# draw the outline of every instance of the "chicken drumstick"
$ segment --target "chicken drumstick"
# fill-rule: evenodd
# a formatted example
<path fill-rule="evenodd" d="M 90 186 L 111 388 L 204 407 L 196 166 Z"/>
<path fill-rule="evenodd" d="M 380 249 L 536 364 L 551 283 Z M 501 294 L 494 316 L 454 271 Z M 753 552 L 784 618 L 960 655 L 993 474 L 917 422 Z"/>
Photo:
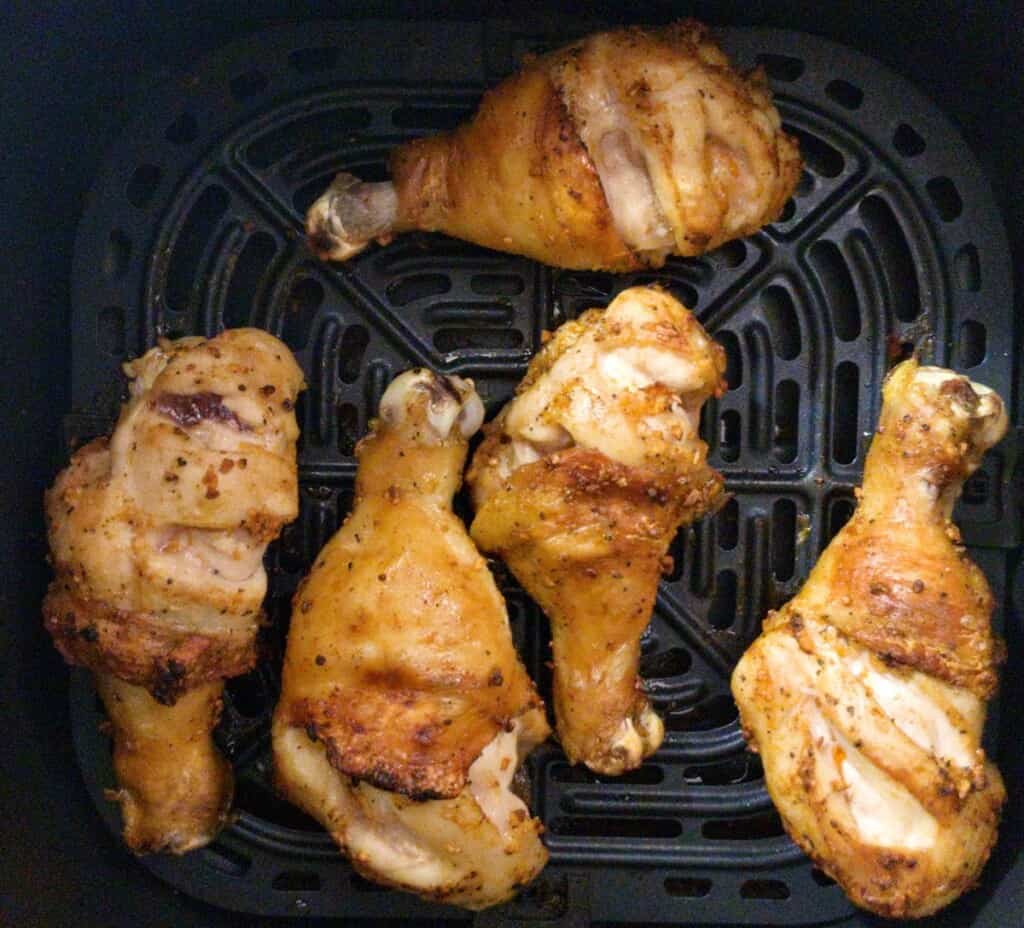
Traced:
<path fill-rule="evenodd" d="M 703 25 L 689 19 L 654 31 L 632 28 L 596 34 L 527 63 L 521 71 L 486 94 L 474 118 L 451 133 L 412 141 L 391 152 L 391 183 L 365 183 L 343 172 L 309 210 L 305 224 L 311 249 L 323 259 L 347 260 L 375 239 L 386 242 L 393 234 L 416 229 L 438 231 L 495 249 L 520 254 L 560 267 L 620 271 L 661 266 L 669 254 L 693 256 L 755 231 L 778 216 L 800 177 L 801 163 L 795 140 L 783 132 L 762 72 L 738 75 Z"/>
<path fill-rule="evenodd" d="M 763 757 L 767 787 L 791 836 L 860 906 L 889 917 L 922 917 L 948 904 L 974 883 L 993 846 L 1005 791 L 999 774 L 980 746 L 986 702 L 996 688 L 1001 646 L 989 628 L 993 601 L 982 572 L 968 559 L 950 515 L 963 483 L 1008 427 L 1002 401 L 994 392 L 952 372 L 909 361 L 895 368 L 884 385 L 881 419 L 868 455 L 858 509 L 824 552 L 797 597 L 766 619 L 763 632 L 736 666 L 731 683 L 749 742 Z"/>
<path fill-rule="evenodd" d="M 136 852 L 167 850 L 182 854 L 211 840 L 223 821 L 233 790 L 231 770 L 215 749 L 211 734 L 219 714 L 224 679 L 247 671 L 255 661 L 255 642 L 267 580 L 262 561 L 266 546 L 297 513 L 296 426 L 293 405 L 304 379 L 289 350 L 274 337 L 254 329 L 237 329 L 211 339 L 189 338 L 163 343 L 125 367 L 132 380 L 131 396 L 110 439 L 98 439 L 78 450 L 45 497 L 55 577 L 42 604 L 46 626 L 66 660 L 92 669 L 113 728 L 115 770 L 127 844 Z"/>
<path fill-rule="evenodd" d="M 483 550 L 498 553 L 551 620 L 554 652 L 554 701 L 558 736 L 568 757 L 604 774 L 618 774 L 638 766 L 663 740 L 663 725 L 645 697 L 637 675 L 640 637 L 649 621 L 669 545 L 678 529 L 711 510 L 721 498 L 722 478 L 705 464 L 707 448 L 697 435 L 700 407 L 709 395 L 723 390 L 724 351 L 711 341 L 690 312 L 667 293 L 655 288 L 631 288 L 621 293 L 605 311 L 595 309 L 562 326 L 532 362 L 516 396 L 489 427 L 467 476 L 477 510 L 470 534 Z"/>
<path fill-rule="evenodd" d="M 485 563 L 451 508 L 471 437 L 480 426 L 484 409 L 470 382 L 418 369 L 399 376 L 387 389 L 371 433 L 359 444 L 356 501 L 351 515 L 322 552 L 296 596 L 284 667 L 282 693 L 273 722 L 273 744 L 277 787 L 290 799 L 320 821 L 366 878 L 474 910 L 501 902 L 531 880 L 548 858 L 539 838 L 540 825 L 509 787 L 523 757 L 549 734 L 543 705 L 515 651 L 504 603 Z"/>

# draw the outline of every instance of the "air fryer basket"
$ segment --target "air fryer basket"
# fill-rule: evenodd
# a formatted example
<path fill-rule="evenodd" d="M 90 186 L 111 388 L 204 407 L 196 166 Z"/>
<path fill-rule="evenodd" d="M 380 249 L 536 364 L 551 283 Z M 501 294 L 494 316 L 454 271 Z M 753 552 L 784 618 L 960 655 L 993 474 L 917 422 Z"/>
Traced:
<path fill-rule="evenodd" d="M 436 236 L 411 235 L 334 268 L 317 263 L 303 245 L 300 222 L 306 208 L 338 169 L 382 179 L 386 153 L 396 142 L 453 126 L 471 113 L 482 89 L 511 71 L 522 55 L 579 35 L 581 25 L 536 33 L 516 24 L 390 23 L 367 21 L 289 27 L 250 36 L 148 96 L 144 110 L 111 153 L 79 229 L 73 268 L 72 412 L 64 422 L 69 446 L 110 428 L 124 387 L 119 365 L 165 335 L 212 334 L 225 326 L 256 324 L 284 337 L 302 363 L 310 387 L 299 404 L 301 516 L 268 555 L 272 581 L 263 661 L 254 673 L 229 683 L 219 742 L 236 767 L 238 819 L 209 847 L 182 858 L 146 857 L 141 864 L 183 893 L 232 911 L 267 915 L 466 919 L 468 915 L 380 889 L 353 874 L 320 828 L 275 797 L 269 779 L 269 728 L 291 592 L 350 506 L 355 465 L 352 452 L 391 377 L 416 364 L 473 378 L 492 415 L 510 395 L 544 332 L 635 283 L 659 281 L 691 308 L 727 350 L 729 393 L 706 408 L 702 431 L 734 497 L 717 516 L 680 535 L 643 648 L 642 672 L 668 731 L 664 747 L 638 770 L 616 780 L 570 766 L 553 743 L 530 758 L 534 808 L 546 823 L 552 864 L 521 900 L 475 917 L 480 924 L 686 923 L 811 925 L 861 922 L 843 895 L 786 837 L 765 790 L 759 761 L 745 750 L 728 687 L 729 672 L 768 610 L 792 596 L 824 545 L 849 517 L 888 364 L 913 350 L 1013 397 L 1015 323 L 1008 246 L 987 182 L 949 121 L 902 79 L 868 57 L 806 34 L 752 29 L 722 30 L 723 44 L 740 64 L 765 66 L 786 126 L 799 137 L 806 168 L 794 198 L 775 225 L 700 259 L 671 260 L 663 271 L 621 276 L 555 270 Z M 967 485 L 957 518 L 1000 603 L 1022 534 L 1012 489 L 1015 444 L 1011 436 Z M 113 784 L 108 743 L 87 674 L 72 677 L 71 710 L 76 753 L 96 806 L 116 834 L 120 818 L 102 791 Z M 547 628 L 541 614 L 497 564 L 520 652 L 544 692 L 549 692 Z M 992 870 L 1006 869 L 1018 839 L 1008 824 Z M 994 754 L 1010 735 L 994 705 L 988 743 Z M 946 916 L 955 925 L 977 909 L 983 890 Z"/>

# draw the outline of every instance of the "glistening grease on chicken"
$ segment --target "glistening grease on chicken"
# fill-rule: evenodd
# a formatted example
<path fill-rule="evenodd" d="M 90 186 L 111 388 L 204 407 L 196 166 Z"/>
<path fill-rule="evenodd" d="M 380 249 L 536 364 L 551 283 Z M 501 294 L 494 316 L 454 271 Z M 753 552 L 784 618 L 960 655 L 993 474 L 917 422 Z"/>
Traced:
<path fill-rule="evenodd" d="M 707 398 L 724 390 L 724 354 L 684 306 L 658 288 L 632 288 L 621 293 L 606 310 L 593 309 L 561 327 L 532 361 L 515 397 L 488 428 L 467 476 L 477 511 L 470 533 L 483 550 L 499 554 L 551 620 L 554 655 L 554 702 L 558 736 L 569 758 L 601 773 L 618 774 L 637 766 L 663 741 L 663 723 L 648 703 L 638 677 L 639 639 L 650 618 L 669 546 L 677 530 L 714 508 L 722 498 L 722 478 L 706 465 L 706 445 L 698 436 L 699 410 Z"/>
<path fill-rule="evenodd" d="M 386 241 L 394 234 L 415 229 L 436 231 L 561 267 L 620 271 L 661 266 L 669 254 L 693 256 L 755 231 L 778 216 L 800 177 L 801 162 L 795 140 L 783 132 L 762 71 L 738 75 L 703 25 L 689 19 L 661 29 L 630 28 L 597 34 L 526 63 L 522 70 L 486 94 L 474 118 L 450 133 L 409 142 L 391 152 L 391 183 L 365 183 L 343 172 L 308 211 L 306 225 L 310 248 L 323 259 L 347 260 L 373 240 Z"/>
<path fill-rule="evenodd" d="M 1000 440 L 1008 425 L 1002 402 L 994 392 L 953 372 L 907 361 L 895 368 L 884 385 L 881 419 L 867 458 L 857 511 L 824 552 L 797 597 L 766 619 L 763 632 L 736 666 L 731 683 L 750 745 L 763 759 L 768 789 L 792 838 L 861 906 L 890 918 L 925 917 L 951 902 L 975 882 L 993 846 L 1005 793 L 1001 777 L 980 746 L 988 699 L 993 695 L 1002 648 L 989 627 L 993 601 L 983 574 L 968 557 L 950 515 L 964 481 L 979 465 L 984 452 Z"/>
<path fill-rule="evenodd" d="M 357 448 L 358 465 L 354 510 L 322 552 L 296 595 L 273 734 L 276 783 L 285 796 L 321 822 L 365 877 L 433 899 L 477 910 L 503 901 L 533 879 L 548 859 L 539 837 L 541 826 L 510 787 L 524 757 L 550 733 L 542 704 L 515 650 L 504 603 L 486 564 L 450 507 L 461 480 L 469 439 L 480 427 L 484 410 L 471 382 L 418 369 L 399 376 L 382 396 L 379 418 Z"/>
<path fill-rule="evenodd" d="M 92 669 L 111 722 L 125 841 L 136 852 L 167 850 L 182 853 L 210 841 L 221 825 L 232 796 L 231 770 L 214 748 L 211 734 L 218 717 L 224 679 L 247 671 L 255 661 L 255 640 L 267 581 L 262 561 L 266 546 L 297 513 L 296 425 L 293 407 L 303 376 L 286 346 L 263 331 L 238 328 L 211 339 L 189 338 L 163 343 L 124 367 L 133 383 L 112 438 L 95 440 L 77 451 L 45 499 L 55 577 L 42 604 L 46 626 L 66 660 Z"/>

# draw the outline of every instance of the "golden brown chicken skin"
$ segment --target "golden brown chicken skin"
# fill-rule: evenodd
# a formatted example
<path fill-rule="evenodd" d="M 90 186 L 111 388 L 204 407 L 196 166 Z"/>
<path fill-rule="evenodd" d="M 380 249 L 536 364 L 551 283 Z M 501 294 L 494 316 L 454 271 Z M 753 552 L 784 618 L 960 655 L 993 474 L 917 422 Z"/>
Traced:
<path fill-rule="evenodd" d="M 560 328 L 534 360 L 515 396 L 488 429 L 467 476 L 477 511 L 470 533 L 483 550 L 499 554 L 551 620 L 554 657 L 554 703 L 558 736 L 568 757 L 604 774 L 618 774 L 637 766 L 660 745 L 665 729 L 649 705 L 638 677 L 639 639 L 649 621 L 669 546 L 677 530 L 715 507 L 722 498 L 722 480 L 706 463 L 706 447 L 697 434 L 700 407 L 709 396 L 723 390 L 724 354 L 684 306 L 657 288 L 632 288 L 621 293 L 606 310 L 594 309 Z"/>
<path fill-rule="evenodd" d="M 76 452 L 45 498 L 54 577 L 43 604 L 44 623 L 67 661 L 93 669 L 112 724 L 126 840 L 135 851 L 186 851 L 213 838 L 231 798 L 231 776 L 211 743 L 224 680 L 252 667 L 266 581 L 262 560 L 267 545 L 297 513 L 296 425 L 293 407 L 303 376 L 287 348 L 272 335 L 253 329 L 230 330 L 212 339 L 190 338 L 164 343 L 126 366 L 132 390 L 111 438 L 93 441 Z"/>
<path fill-rule="evenodd" d="M 484 409 L 470 382 L 420 369 L 399 376 L 383 394 L 379 418 L 357 449 L 358 465 L 354 510 L 322 552 L 296 595 L 273 734 L 276 781 L 283 794 L 323 823 L 363 876 L 426 897 L 476 909 L 503 901 L 533 878 L 548 858 L 539 838 L 540 824 L 509 788 L 524 756 L 549 733 L 542 702 L 515 651 L 504 603 L 486 564 L 450 506 L 460 483 L 469 438 L 480 426 Z"/>
<path fill-rule="evenodd" d="M 371 242 L 414 229 L 438 231 L 499 250 L 520 254 L 560 267 L 620 271 L 661 266 L 668 255 L 696 256 L 732 239 L 752 233 L 777 218 L 800 176 L 801 164 L 796 142 L 783 132 L 762 72 L 738 75 L 704 26 L 690 19 L 659 29 L 631 28 L 596 34 L 525 64 L 522 70 L 486 94 L 474 118 L 450 133 L 413 141 L 395 149 L 390 158 L 391 183 L 366 183 L 342 173 L 306 215 L 310 248 L 323 259 L 346 260 Z"/>
<path fill-rule="evenodd" d="M 980 746 L 987 700 L 994 692 L 1003 648 L 989 627 L 993 601 L 983 574 L 968 557 L 950 515 L 965 479 L 977 468 L 985 451 L 1001 439 L 1008 423 L 1001 400 L 992 391 L 953 372 L 908 361 L 895 368 L 886 381 L 879 425 L 868 455 L 856 513 L 826 549 L 797 597 L 766 619 L 763 632 L 734 670 L 732 685 L 750 745 L 763 757 L 767 786 L 792 838 L 862 907 L 894 919 L 926 916 L 945 906 L 974 884 L 993 846 L 1005 793 L 1001 777 Z"/>
<path fill-rule="evenodd" d="M 223 682 L 218 680 L 185 691 L 171 707 L 157 702 L 145 688 L 130 684 L 109 673 L 99 672 L 94 679 L 108 716 L 114 743 L 113 761 L 118 788 L 109 795 L 120 804 L 124 825 L 123 834 L 126 844 L 136 852 L 168 850 L 181 854 L 207 843 L 219 829 L 228 812 L 233 793 L 233 775 L 229 763 L 219 754 L 210 735 L 220 715 Z"/>

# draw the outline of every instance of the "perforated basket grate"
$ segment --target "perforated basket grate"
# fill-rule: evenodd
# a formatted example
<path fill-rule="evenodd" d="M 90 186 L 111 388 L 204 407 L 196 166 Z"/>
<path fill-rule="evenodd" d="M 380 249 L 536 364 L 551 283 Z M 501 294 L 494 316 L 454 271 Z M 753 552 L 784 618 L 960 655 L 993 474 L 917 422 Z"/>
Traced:
<path fill-rule="evenodd" d="M 642 672 L 668 732 L 663 748 L 638 770 L 614 780 L 569 765 L 553 743 L 531 757 L 533 807 L 545 822 L 552 863 L 535 887 L 512 905 L 477 916 L 482 925 L 538 920 L 811 925 L 844 919 L 852 910 L 844 895 L 789 842 L 767 796 L 758 759 L 745 751 L 728 685 L 729 672 L 768 610 L 793 594 L 821 549 L 848 518 L 888 364 L 913 349 L 1011 396 L 1013 317 L 1007 245 L 986 182 L 956 133 L 925 99 L 884 67 L 847 49 L 798 33 L 726 29 L 723 43 L 742 65 L 762 64 L 770 75 L 785 124 L 799 137 L 807 169 L 778 223 L 701 259 L 673 260 L 660 272 L 619 276 L 553 270 L 436 236 L 409 235 L 336 268 L 316 263 L 303 245 L 300 222 L 306 208 L 338 169 L 382 179 L 385 155 L 397 142 L 457 124 L 522 55 L 573 36 L 526 34 L 510 23 L 446 24 L 362 22 L 298 27 L 250 37 L 147 98 L 147 108 L 107 163 L 79 231 L 74 270 L 73 412 L 65 424 L 70 443 L 109 429 L 125 386 L 118 366 L 165 335 L 212 334 L 226 326 L 257 324 L 285 338 L 302 364 L 310 387 L 299 403 L 301 515 L 268 554 L 271 582 L 264 658 L 256 672 L 230 683 L 218 739 L 236 769 L 238 819 L 212 846 L 182 858 L 145 858 L 143 864 L 182 892 L 227 908 L 270 915 L 469 916 L 374 887 L 351 872 L 319 826 L 275 797 L 269 782 L 269 726 L 292 591 L 351 505 L 355 446 L 391 377 L 418 364 L 474 378 L 491 414 L 508 398 L 545 331 L 637 282 L 660 281 L 692 308 L 727 350 L 729 393 L 706 407 L 702 430 L 734 496 L 717 516 L 680 535 L 643 646 Z M 1009 442 L 993 453 L 965 490 L 958 520 L 1001 600 L 1009 550 L 1021 543 L 1010 492 L 1014 450 Z M 77 752 L 86 781 L 111 829 L 119 831 L 117 810 L 101 794 L 114 781 L 98 703 L 81 673 L 71 693 Z M 546 694 L 550 689 L 548 633 L 538 610 L 496 564 L 523 659 Z"/>

